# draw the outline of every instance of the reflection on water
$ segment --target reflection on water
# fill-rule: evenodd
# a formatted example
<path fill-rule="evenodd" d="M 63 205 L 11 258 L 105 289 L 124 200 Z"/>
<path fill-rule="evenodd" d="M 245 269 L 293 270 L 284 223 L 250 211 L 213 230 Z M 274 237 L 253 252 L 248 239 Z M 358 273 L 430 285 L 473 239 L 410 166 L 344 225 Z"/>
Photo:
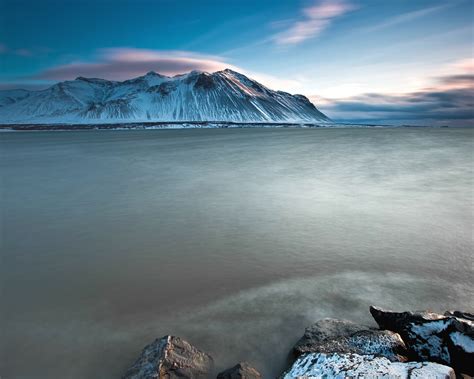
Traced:
<path fill-rule="evenodd" d="M 473 308 L 473 294 L 469 286 L 472 270 L 473 182 L 473 131 L 458 129 L 345 129 L 303 130 L 242 129 L 118 132 L 16 133 L 2 134 L 2 268 L 2 375 L 15 378 L 66 377 L 118 377 L 148 341 L 165 334 L 178 334 L 214 355 L 219 370 L 244 359 L 252 362 L 267 376 L 277 375 L 293 342 L 314 319 L 332 316 L 371 323 L 367 306 L 372 303 L 393 308 Z"/>

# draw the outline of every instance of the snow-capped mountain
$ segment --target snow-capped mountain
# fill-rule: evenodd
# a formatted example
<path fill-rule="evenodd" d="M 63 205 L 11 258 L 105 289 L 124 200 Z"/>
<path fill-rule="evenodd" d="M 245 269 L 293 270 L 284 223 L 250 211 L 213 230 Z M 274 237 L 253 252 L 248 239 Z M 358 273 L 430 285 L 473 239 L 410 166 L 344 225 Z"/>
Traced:
<path fill-rule="evenodd" d="M 326 122 L 331 121 L 322 113 L 303 95 L 292 95 L 285 92 L 272 90 L 238 72 L 227 69 L 213 73 L 194 71 L 186 74 L 169 77 L 152 72 L 143 76 L 121 82 L 79 77 L 75 80 L 61 82 L 41 91 L 12 90 L 0 91 L 0 123 L 99 123 L 165 121 L 219 121 L 242 122 Z"/>

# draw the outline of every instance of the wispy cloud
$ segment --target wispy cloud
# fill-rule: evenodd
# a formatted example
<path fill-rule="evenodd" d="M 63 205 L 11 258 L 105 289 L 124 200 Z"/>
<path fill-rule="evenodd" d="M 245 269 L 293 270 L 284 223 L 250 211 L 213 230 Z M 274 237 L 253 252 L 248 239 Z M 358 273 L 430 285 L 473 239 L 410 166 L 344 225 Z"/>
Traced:
<path fill-rule="evenodd" d="M 60 80 L 73 79 L 78 76 L 93 77 L 115 80 L 122 80 L 141 75 L 149 71 L 155 71 L 165 75 L 174 75 L 193 70 L 211 71 L 215 71 L 227 68 L 231 68 L 236 69 L 236 67 L 222 60 L 218 57 L 202 55 L 184 51 L 162 51 L 145 49 L 129 48 L 110 48 L 100 50 L 96 59 L 91 62 L 74 62 L 49 68 L 34 76 L 35 79 L 50 80 Z"/>
<path fill-rule="evenodd" d="M 23 57 L 29 57 L 33 56 L 33 52 L 31 50 L 23 48 L 19 49 L 17 49 L 13 51 L 14 54 Z"/>
<path fill-rule="evenodd" d="M 44 47 L 24 48 L 12 48 L 3 43 L 0 43 L 0 54 L 6 54 L 14 56 L 25 57 L 31 57 L 44 54 L 50 51 L 50 49 Z"/>
<path fill-rule="evenodd" d="M 421 18 L 436 12 L 438 12 L 450 6 L 447 2 L 446 4 L 424 8 L 417 10 L 397 15 L 393 17 L 387 19 L 377 24 L 370 26 L 364 30 L 367 32 L 373 32 L 395 26 Z"/>
<path fill-rule="evenodd" d="M 290 26 L 288 30 L 278 33 L 274 36 L 274 40 L 277 44 L 284 45 L 293 45 L 298 44 L 308 39 L 316 37 L 324 30 L 330 26 L 334 19 L 354 9 L 352 5 L 343 0 L 320 0 L 322 1 L 317 1 L 311 6 L 303 9 L 301 19 L 293 22 Z"/>

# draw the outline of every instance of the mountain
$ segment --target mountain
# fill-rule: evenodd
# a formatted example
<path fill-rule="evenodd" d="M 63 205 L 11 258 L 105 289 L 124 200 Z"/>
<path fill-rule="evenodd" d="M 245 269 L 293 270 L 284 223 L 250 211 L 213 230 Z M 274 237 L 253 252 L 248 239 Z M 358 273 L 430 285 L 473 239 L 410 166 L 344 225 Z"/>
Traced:
<path fill-rule="evenodd" d="M 186 74 L 170 77 L 151 72 L 143 76 L 121 82 L 79 77 L 75 80 L 61 82 L 41 91 L 11 90 L 0 91 L 0 123 L 102 123 L 164 121 L 220 121 L 243 122 L 329 122 L 330 120 L 322 113 L 303 95 L 292 95 L 285 92 L 272 90 L 238 72 L 228 69 L 212 73 L 194 71 Z"/>

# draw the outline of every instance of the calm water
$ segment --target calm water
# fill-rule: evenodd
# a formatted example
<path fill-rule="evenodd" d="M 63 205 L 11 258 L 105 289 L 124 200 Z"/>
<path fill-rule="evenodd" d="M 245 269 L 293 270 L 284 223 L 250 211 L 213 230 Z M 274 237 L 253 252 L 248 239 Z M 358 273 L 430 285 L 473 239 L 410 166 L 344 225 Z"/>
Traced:
<path fill-rule="evenodd" d="M 473 129 L 242 129 L 234 130 L 203 130 L 1 133 L 1 220 L 2 226 L 1 287 L 1 378 L 118 378 L 148 342 L 167 333 L 182 336 L 214 356 L 218 370 L 248 359 L 269 378 L 279 373 L 290 347 L 312 321 L 330 316 L 372 323 L 367 309 L 371 303 L 393 308 L 472 309 L 474 305 L 472 288 L 473 262 Z"/>

